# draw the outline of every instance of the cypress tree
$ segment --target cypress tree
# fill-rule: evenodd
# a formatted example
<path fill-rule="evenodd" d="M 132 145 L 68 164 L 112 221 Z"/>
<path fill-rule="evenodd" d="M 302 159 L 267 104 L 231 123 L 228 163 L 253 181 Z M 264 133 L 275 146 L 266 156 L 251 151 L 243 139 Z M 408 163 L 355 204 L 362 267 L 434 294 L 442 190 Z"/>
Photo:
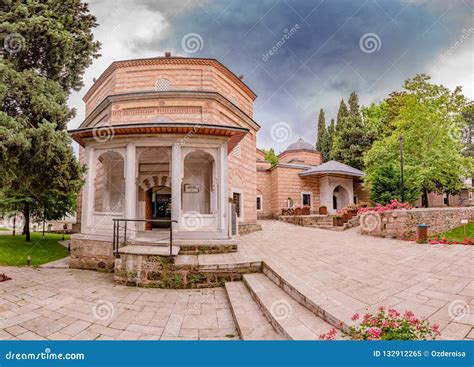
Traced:
<path fill-rule="evenodd" d="M 331 155 L 332 150 L 335 131 L 335 121 L 333 117 L 327 130 L 328 134 L 328 150 L 329 154 L 328 155 L 328 160 Z"/>
<path fill-rule="evenodd" d="M 353 91 L 350 96 L 349 101 L 348 99 L 349 109 L 349 115 L 354 116 L 356 116 L 360 114 L 359 98 L 358 97 L 355 91 Z"/>
<path fill-rule="evenodd" d="M 317 128 L 317 136 L 316 149 L 321 152 L 323 144 L 324 144 L 324 139 L 326 139 L 327 135 L 326 131 L 325 114 L 323 109 L 321 107 L 319 114 Z"/>

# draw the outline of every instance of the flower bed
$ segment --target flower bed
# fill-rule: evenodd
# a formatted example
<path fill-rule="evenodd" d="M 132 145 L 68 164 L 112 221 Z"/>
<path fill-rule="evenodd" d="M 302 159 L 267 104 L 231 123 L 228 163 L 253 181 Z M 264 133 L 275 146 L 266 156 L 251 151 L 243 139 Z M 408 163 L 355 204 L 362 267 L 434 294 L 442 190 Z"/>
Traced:
<path fill-rule="evenodd" d="M 409 210 L 414 208 L 407 202 L 401 203 L 400 203 L 396 200 L 391 200 L 389 204 L 383 205 L 378 203 L 373 207 L 360 207 L 358 210 L 358 214 L 361 214 L 369 212 L 383 213 L 384 212 L 398 209 L 402 209 Z"/>
<path fill-rule="evenodd" d="M 384 307 L 380 306 L 377 313 L 373 314 L 366 313 L 360 322 L 350 328 L 349 335 L 352 340 L 421 340 L 434 339 L 440 335 L 438 324 L 431 325 L 426 318 L 417 318 L 413 312 L 406 310 L 403 315 L 395 309 L 389 309 L 387 312 Z M 333 328 L 324 334 L 320 335 L 320 340 L 332 340 L 336 338 L 337 334 L 337 330 Z M 357 313 L 352 316 L 352 321 L 357 322 L 361 316 Z"/>

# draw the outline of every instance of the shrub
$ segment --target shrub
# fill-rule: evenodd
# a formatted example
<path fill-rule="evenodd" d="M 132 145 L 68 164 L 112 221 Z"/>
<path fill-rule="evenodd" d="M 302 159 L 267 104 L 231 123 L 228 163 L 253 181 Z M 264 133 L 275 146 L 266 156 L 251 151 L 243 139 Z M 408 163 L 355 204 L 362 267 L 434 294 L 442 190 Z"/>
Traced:
<path fill-rule="evenodd" d="M 422 340 L 433 339 L 440 334 L 438 324 L 430 325 L 426 318 L 418 318 L 410 311 L 406 311 L 402 316 L 396 309 L 390 309 L 386 312 L 384 307 L 380 306 L 377 313 L 373 314 L 366 313 L 359 324 L 350 327 L 349 332 L 349 336 L 354 340 Z M 325 334 L 320 335 L 320 340 L 331 340 L 335 339 L 337 331 L 333 328 Z M 351 317 L 354 322 L 360 318 L 360 314 L 356 313 Z"/>

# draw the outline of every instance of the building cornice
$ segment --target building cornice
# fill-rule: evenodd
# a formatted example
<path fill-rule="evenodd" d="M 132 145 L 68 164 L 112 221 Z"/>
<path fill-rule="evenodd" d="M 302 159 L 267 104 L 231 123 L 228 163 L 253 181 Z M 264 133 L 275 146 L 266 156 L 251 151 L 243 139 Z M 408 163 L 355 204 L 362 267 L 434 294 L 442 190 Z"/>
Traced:
<path fill-rule="evenodd" d="M 143 91 L 139 92 L 134 92 L 110 95 L 104 98 L 85 119 L 81 124 L 80 128 L 88 127 L 91 122 L 113 102 L 134 101 L 138 100 L 161 99 L 202 99 L 207 100 L 211 99 L 219 102 L 224 106 L 228 108 L 244 121 L 251 127 L 256 130 L 260 130 L 260 125 L 242 110 L 221 94 L 217 92 L 191 91 Z"/>
<path fill-rule="evenodd" d="M 81 128 L 67 131 L 80 146 L 85 146 L 86 139 L 95 139 L 99 141 L 107 141 L 120 136 L 146 135 L 169 134 L 184 135 L 190 137 L 197 135 L 205 135 L 226 138 L 228 141 L 228 149 L 229 153 L 249 132 L 249 129 L 239 127 L 223 125 L 204 124 L 200 123 L 186 123 L 149 123 L 96 126 L 87 128 Z"/>

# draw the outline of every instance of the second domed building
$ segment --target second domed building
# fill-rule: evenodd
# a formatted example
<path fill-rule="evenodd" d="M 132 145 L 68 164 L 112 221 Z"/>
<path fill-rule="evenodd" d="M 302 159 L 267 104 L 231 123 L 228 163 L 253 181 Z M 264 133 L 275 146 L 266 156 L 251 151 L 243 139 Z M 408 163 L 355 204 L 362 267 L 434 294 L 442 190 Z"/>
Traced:
<path fill-rule="evenodd" d="M 322 163 L 321 154 L 315 149 L 313 145 L 299 138 L 278 155 L 278 162 L 275 166 L 265 159 L 265 153 L 257 148 L 257 213 L 259 218 L 267 218 L 279 216 L 283 210 L 300 206 L 308 206 L 312 213 L 318 213 L 319 207 L 324 206 L 332 213 L 353 203 L 357 203 L 362 200 L 367 200 L 367 193 L 362 187 L 361 179 L 363 172 L 347 165 L 334 161 Z"/>

